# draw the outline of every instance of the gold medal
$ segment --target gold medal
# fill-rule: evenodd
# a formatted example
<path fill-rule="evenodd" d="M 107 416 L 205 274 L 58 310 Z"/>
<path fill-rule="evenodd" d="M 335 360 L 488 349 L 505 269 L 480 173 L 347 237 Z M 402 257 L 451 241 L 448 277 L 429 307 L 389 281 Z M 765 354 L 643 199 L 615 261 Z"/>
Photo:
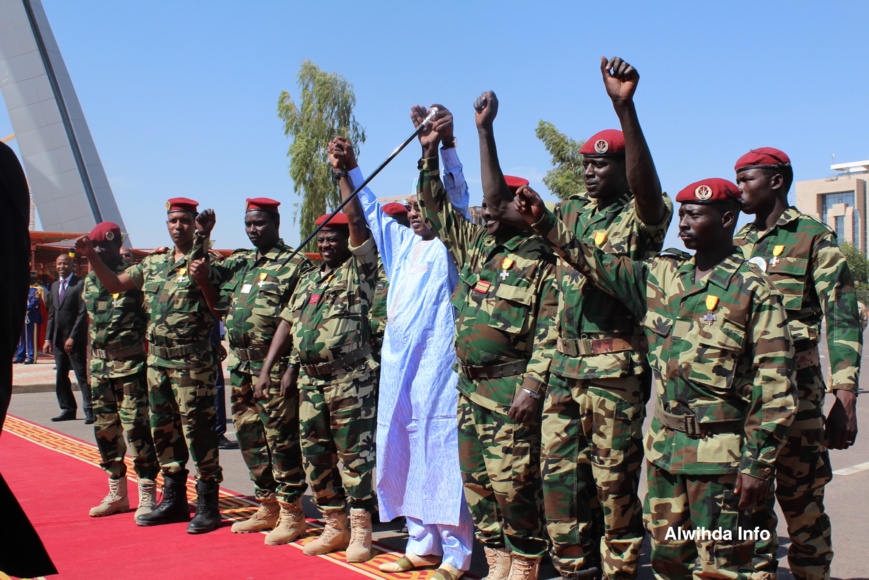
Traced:
<path fill-rule="evenodd" d="M 595 245 L 599 247 L 603 245 L 607 239 L 607 233 L 604 231 L 596 231 L 594 234 L 594 241 Z"/>
<path fill-rule="evenodd" d="M 187 268 L 181 268 L 178 270 L 177 277 L 177 282 L 181 282 L 186 281 L 187 277 L 186 278 Z"/>
<path fill-rule="evenodd" d="M 266 272 L 263 272 L 259 274 L 259 280 L 260 280 L 257 285 L 261 288 L 263 285 L 268 275 Z"/>
<path fill-rule="evenodd" d="M 770 265 L 775 266 L 779 261 L 779 257 L 783 252 L 786 246 L 784 245 L 776 245 L 773 249 L 773 257 L 770 261 Z"/>
<path fill-rule="evenodd" d="M 510 258 L 504 258 L 501 267 L 502 271 L 500 274 L 501 279 L 503 280 L 507 278 L 509 274 L 508 271 L 511 268 L 515 261 Z"/>
<path fill-rule="evenodd" d="M 713 312 L 717 306 L 719 301 L 719 297 L 711 295 L 708 295 L 705 300 L 705 304 L 707 308 L 708 312 L 703 316 L 703 320 L 710 325 L 712 325 L 716 319 Z"/>
<path fill-rule="evenodd" d="M 112 306 L 115 307 L 119 305 L 119 293 L 113 293 L 112 296 Z"/>

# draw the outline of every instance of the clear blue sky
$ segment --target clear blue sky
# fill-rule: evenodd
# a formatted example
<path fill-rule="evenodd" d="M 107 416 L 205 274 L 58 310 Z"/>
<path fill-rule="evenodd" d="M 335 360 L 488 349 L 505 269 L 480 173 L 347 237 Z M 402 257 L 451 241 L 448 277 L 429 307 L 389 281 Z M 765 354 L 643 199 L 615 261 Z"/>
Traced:
<path fill-rule="evenodd" d="M 816 2 L 439 2 L 161 1 L 141 2 L 42 0 L 126 223 L 137 248 L 167 245 L 164 203 L 168 197 L 188 196 L 217 211 L 216 244 L 221 247 L 249 246 L 242 226 L 244 197 L 268 196 L 284 202 L 283 238 L 298 243 L 298 232 L 289 214 L 296 199 L 287 170 L 287 142 L 275 109 L 281 89 L 297 96 L 296 75 L 301 62 L 309 58 L 326 71 L 341 73 L 353 85 L 357 99 L 356 115 L 369 136 L 359 159 L 364 171 L 374 169 L 413 129 L 407 116 L 411 105 L 441 102 L 454 112 L 460 153 L 476 204 L 480 200 L 478 148 L 471 103 L 484 90 L 496 90 L 502 104 L 495 129 L 504 172 L 527 177 L 539 192 L 550 160 L 533 131 L 541 118 L 578 140 L 618 124 L 600 80 L 599 56 L 622 56 L 642 74 L 635 101 L 665 189 L 673 195 L 690 182 L 713 176 L 733 179 L 733 161 L 750 148 L 773 145 L 786 151 L 793 160 L 797 181 L 829 176 L 832 153 L 838 162 L 869 159 L 867 103 L 869 44 L 864 40 L 869 4 L 861 0 Z M 371 184 L 377 196 L 402 195 L 410 191 L 420 150 L 414 143 Z M 0 137 L 13 132 L 4 108 L 0 110 Z M 674 221 L 667 242 L 677 246 Z"/>

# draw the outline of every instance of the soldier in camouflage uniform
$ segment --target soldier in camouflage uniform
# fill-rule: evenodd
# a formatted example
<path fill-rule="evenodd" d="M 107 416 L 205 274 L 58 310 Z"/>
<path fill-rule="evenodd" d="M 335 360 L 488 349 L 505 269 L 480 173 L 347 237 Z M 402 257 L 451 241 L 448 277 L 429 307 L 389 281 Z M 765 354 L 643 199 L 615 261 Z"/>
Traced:
<path fill-rule="evenodd" d="M 130 507 L 127 490 L 124 435 L 125 431 L 133 452 L 133 463 L 138 482 L 138 506 L 134 518 L 150 513 L 155 503 L 155 481 L 159 468 L 150 429 L 144 341 L 147 324 L 142 292 L 135 289 L 110 295 L 92 271 L 83 280 L 82 298 L 90 318 L 89 331 L 91 353 L 90 370 L 90 383 L 96 419 L 94 430 L 102 467 L 109 475 L 109 492 L 99 505 L 90 510 L 89 516 L 98 517 L 128 511 Z M 88 234 L 99 259 L 116 273 L 121 273 L 131 264 L 120 256 L 122 237 L 119 226 L 110 222 L 101 222 Z"/>
<path fill-rule="evenodd" d="M 305 531 L 305 522 L 301 499 L 306 486 L 300 448 L 297 391 L 284 394 L 279 392 L 280 377 L 287 369 L 288 360 L 284 357 L 273 367 L 270 384 L 260 383 L 258 392 L 254 390 L 255 377 L 259 375 L 270 344 L 280 322 L 280 313 L 288 304 L 301 274 L 313 267 L 303 254 L 297 254 L 288 262 L 293 250 L 280 239 L 279 202 L 265 198 L 247 199 L 244 228 L 256 249 L 236 251 L 225 260 L 213 266 L 220 284 L 221 294 L 216 310 L 225 317 L 226 334 L 230 345 L 230 375 L 232 416 L 242 454 L 255 486 L 255 496 L 262 506 L 247 520 L 232 525 L 233 533 L 246 533 L 272 529 L 265 539 L 267 546 L 292 542 Z"/>
<path fill-rule="evenodd" d="M 739 189 L 724 179 L 709 179 L 687 186 L 675 199 L 681 203 L 679 229 L 682 240 L 695 256 L 666 254 L 640 262 L 608 255 L 576 238 L 531 190 L 519 191 L 517 206 L 529 222 L 556 247 L 560 257 L 608 293 L 623 302 L 642 325 L 649 346 L 648 358 L 653 370 L 656 403 L 654 416 L 644 441 L 648 463 L 648 493 L 645 503 L 646 524 L 652 540 L 651 563 L 657 579 L 720 578 L 747 579 L 751 573 L 755 537 L 747 537 L 750 509 L 763 502 L 773 476 L 775 457 L 785 442 L 795 409 L 793 350 L 780 295 L 767 277 L 745 259 L 731 241 L 739 210 Z"/>
<path fill-rule="evenodd" d="M 196 515 L 187 527 L 188 534 L 214 531 L 221 524 L 218 503 L 219 483 L 222 479 L 215 428 L 215 362 L 210 340 L 214 318 L 207 305 L 202 286 L 194 280 L 190 270 L 196 261 L 203 261 L 214 217 L 210 210 L 197 215 L 197 202 L 186 198 L 173 198 L 167 204 L 167 226 L 175 244 L 173 249 L 161 248 L 148 255 L 141 263 L 131 266 L 121 274 L 114 273 L 88 249 L 88 260 L 93 270 L 109 293 L 118 293 L 135 289 L 143 290 L 149 319 L 147 334 L 149 346 L 147 375 L 153 439 L 164 480 L 163 499 L 153 511 L 138 518 L 137 523 L 144 526 L 186 521 L 190 519 L 186 496 L 187 461 L 191 456 L 197 469 L 196 489 L 198 496 Z M 84 251 L 89 244 L 83 237 L 77 245 Z"/>
<path fill-rule="evenodd" d="M 305 470 L 313 490 L 313 502 L 325 516 L 326 526 L 319 538 L 305 544 L 305 555 L 318 555 L 345 549 L 348 562 L 364 562 L 371 558 L 372 513 L 376 505 L 374 489 L 376 406 L 376 364 L 371 357 L 370 311 L 375 289 L 378 254 L 363 217 L 352 204 L 345 207 L 345 213 L 336 215 L 317 235 L 318 248 L 323 258 L 323 264 L 302 276 L 288 307 L 281 314 L 282 320 L 260 375 L 261 382 L 281 354 L 292 344 L 289 368 L 282 379 L 282 388 L 299 389 L 301 438 Z M 353 191 L 344 162 L 346 148 L 351 147 L 345 139 L 335 139 L 330 145 L 329 158 L 343 197 Z M 347 525 L 346 507 L 350 504 L 350 530 Z M 317 225 L 323 224 L 328 216 L 317 218 Z"/>
<path fill-rule="evenodd" d="M 602 572 L 609 578 L 636 578 L 643 535 L 642 508 L 638 493 L 642 453 L 641 432 L 648 395 L 648 369 L 645 363 L 638 320 L 621 302 L 601 291 L 568 265 L 560 261 L 557 271 L 559 298 L 557 321 L 557 346 L 552 355 L 551 376 L 544 405 L 542 431 L 542 467 L 545 513 L 554 564 L 563 578 L 594 577 Z M 591 137 L 581 148 L 587 194 L 574 195 L 560 205 L 555 214 L 578 239 L 590 242 L 605 253 L 636 259 L 648 258 L 660 250 L 672 216 L 672 202 L 663 194 L 652 157 L 639 124 L 633 100 L 639 76 L 633 67 L 618 58 L 600 61 L 604 83 L 624 131 L 605 130 Z M 513 196 L 500 182 L 497 166 L 489 161 L 495 148 L 492 126 L 499 105 L 494 94 L 485 92 L 475 105 L 481 147 L 484 186 L 488 183 L 486 202 L 492 208 L 510 207 Z"/>
<path fill-rule="evenodd" d="M 772 148 L 761 148 L 745 154 L 736 162 L 737 182 L 743 192 L 744 211 L 755 216 L 754 222 L 744 226 L 735 239 L 748 259 L 764 269 L 784 298 L 784 305 L 795 347 L 799 406 L 788 442 L 777 458 L 775 494 L 787 522 L 791 543 L 787 552 L 791 571 L 799 579 L 829 579 L 832 556 L 830 520 L 824 510 L 824 488 L 832 476 L 828 449 L 846 449 L 853 445 L 857 431 L 856 405 L 862 348 L 862 336 L 853 278 L 833 232 L 825 225 L 789 206 L 786 198 L 794 175 L 787 154 Z M 773 540 L 758 547 L 756 565 L 758 579 L 773 577 L 777 568 L 774 499 L 772 492 L 760 525 L 771 532 Z M 835 403 L 825 423 L 823 414 L 825 388 L 818 350 L 823 319 L 827 324 L 827 340 L 832 371 L 831 388 L 835 394 Z"/>
<path fill-rule="evenodd" d="M 420 166 L 418 198 L 424 220 L 446 246 L 461 273 L 452 301 L 457 310 L 456 350 L 459 376 L 458 422 L 459 456 L 467 503 L 474 521 L 477 539 L 483 544 L 489 566 L 488 580 L 536 580 L 540 561 L 547 549 L 540 482 L 540 400 L 545 394 L 550 362 L 545 353 L 554 346 L 554 328 L 550 323 L 556 313 L 555 258 L 550 249 L 527 229 L 520 215 L 507 212 L 499 221 L 493 220 L 484 205 L 485 228 L 472 223 L 454 208 L 439 176 L 438 139 L 427 140 Z M 527 183 L 525 179 L 510 177 L 506 182 L 512 189 Z"/>

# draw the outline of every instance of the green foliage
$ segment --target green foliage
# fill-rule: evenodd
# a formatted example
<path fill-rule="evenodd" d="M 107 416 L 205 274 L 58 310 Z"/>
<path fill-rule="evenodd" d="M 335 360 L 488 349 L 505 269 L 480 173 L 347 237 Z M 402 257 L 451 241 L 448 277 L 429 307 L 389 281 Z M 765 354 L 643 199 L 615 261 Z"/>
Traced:
<path fill-rule="evenodd" d="M 278 103 L 278 116 L 284 123 L 284 134 L 293 140 L 286 155 L 290 158 L 289 172 L 294 185 L 294 191 L 302 197 L 301 207 L 295 206 L 294 221 L 300 224 L 300 234 L 302 240 L 314 230 L 316 218 L 325 213 L 328 207 L 334 209 L 341 201 L 338 186 L 332 178 L 332 172 L 328 164 L 328 143 L 336 136 L 344 136 L 352 142 L 357 153 L 361 144 L 365 142 L 365 132 L 354 116 L 355 96 L 350 83 L 337 73 L 326 73 L 310 60 L 302 62 L 297 78 L 301 96 L 296 103 L 287 91 L 282 91 Z"/>
<path fill-rule="evenodd" d="M 869 279 L 869 259 L 851 243 L 847 242 L 843 242 L 839 245 L 845 256 L 850 270 L 856 282 L 865 284 Z"/>
<path fill-rule="evenodd" d="M 575 194 L 582 194 L 586 192 L 586 188 L 583 177 L 582 159 L 579 151 L 585 141 L 575 141 L 557 130 L 552 123 L 540 120 L 536 130 L 536 137 L 541 140 L 552 159 L 553 168 L 548 171 L 543 181 L 550 191 L 563 200 Z"/>

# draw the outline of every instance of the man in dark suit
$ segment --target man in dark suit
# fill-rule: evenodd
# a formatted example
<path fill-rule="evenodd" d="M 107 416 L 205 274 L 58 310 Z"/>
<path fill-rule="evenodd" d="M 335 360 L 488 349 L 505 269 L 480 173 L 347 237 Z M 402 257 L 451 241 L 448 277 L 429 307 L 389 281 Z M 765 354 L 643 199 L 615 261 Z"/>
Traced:
<path fill-rule="evenodd" d="M 87 318 L 85 306 L 81 297 L 82 287 L 82 279 L 74 274 L 72 257 L 65 254 L 57 257 L 56 264 L 59 279 L 51 285 L 48 323 L 46 331 L 46 339 L 43 349 L 47 354 L 54 354 L 56 365 L 56 392 L 61 411 L 59 416 L 52 418 L 52 421 L 75 420 L 77 407 L 69 378 L 70 366 L 74 370 L 77 382 L 81 391 L 86 424 L 93 424 L 95 420 L 92 408 L 91 395 L 86 372 L 86 324 Z"/>
<path fill-rule="evenodd" d="M 12 391 L 12 371 L 11 358 L 19 338 L 24 319 L 27 294 L 30 251 L 28 228 L 29 218 L 29 193 L 24 173 L 13 150 L 0 141 L 0 246 L 4 253 L 4 278 L 0 288 L 0 432 L 3 426 Z M 0 577 L 14 576 L 24 578 L 33 578 L 58 573 L 36 532 L 2 475 L 0 475 L 0 502 L 3 512 L 0 528 Z"/>

